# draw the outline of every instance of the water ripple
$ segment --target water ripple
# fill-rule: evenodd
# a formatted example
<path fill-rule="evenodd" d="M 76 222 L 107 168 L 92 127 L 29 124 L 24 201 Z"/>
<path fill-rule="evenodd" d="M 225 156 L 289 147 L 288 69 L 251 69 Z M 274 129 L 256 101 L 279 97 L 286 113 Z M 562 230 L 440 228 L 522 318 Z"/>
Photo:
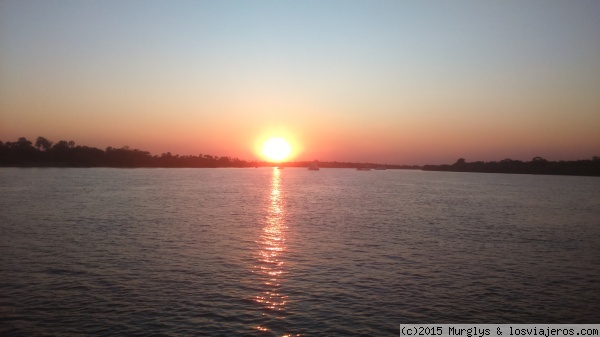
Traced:
<path fill-rule="evenodd" d="M 390 170 L 359 174 L 352 170 L 288 170 L 252 169 L 231 170 L 3 169 L 0 179 L 0 334 L 14 336 L 48 335 L 99 336 L 128 335 L 280 336 L 284 335 L 371 336 L 396 335 L 399 323 L 559 323 L 594 323 L 600 310 L 600 205 L 597 196 L 600 180 L 586 177 L 561 177 L 397 171 Z"/>

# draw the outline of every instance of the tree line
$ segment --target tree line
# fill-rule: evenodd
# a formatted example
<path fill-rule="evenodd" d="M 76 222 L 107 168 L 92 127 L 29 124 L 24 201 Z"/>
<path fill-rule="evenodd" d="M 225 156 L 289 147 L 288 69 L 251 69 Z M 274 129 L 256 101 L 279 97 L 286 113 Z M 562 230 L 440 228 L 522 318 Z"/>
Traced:
<path fill-rule="evenodd" d="M 424 165 L 421 170 L 430 171 L 474 172 L 489 173 L 537 174 L 560 175 L 599 176 L 600 176 L 600 157 L 595 156 L 590 160 L 562 161 L 549 161 L 541 157 L 535 157 L 530 161 L 526 162 L 518 160 L 506 159 L 499 161 L 481 162 L 483 161 L 468 162 L 463 158 L 458 159 L 454 164 L 448 165 Z"/>
<path fill-rule="evenodd" d="M 55 143 L 43 137 L 37 137 L 35 143 L 21 136 L 16 142 L 0 142 L 0 166 L 31 167 L 115 167 L 132 168 L 136 167 L 195 168 L 239 167 L 252 167 L 275 166 L 280 164 L 263 161 L 249 161 L 227 156 L 199 155 L 174 155 L 169 152 L 152 156 L 150 152 L 137 149 L 131 149 L 126 146 L 119 148 L 108 147 L 104 150 L 92 147 L 76 145 L 73 141 L 61 140 Z M 463 158 L 458 159 L 453 165 L 384 165 L 375 163 L 331 162 L 319 162 L 319 166 L 323 168 L 353 168 L 362 167 L 396 169 L 419 169 L 427 171 L 440 171 L 531 174 L 600 176 L 600 157 L 594 156 L 591 160 L 561 161 L 552 162 L 538 156 L 527 162 L 509 159 L 499 161 L 481 162 L 483 161 L 468 162 Z M 283 166 L 294 167 L 307 167 L 312 161 L 283 162 Z"/>
<path fill-rule="evenodd" d="M 216 156 L 208 155 L 188 156 L 172 155 L 169 151 L 159 156 L 137 149 L 131 149 L 127 146 L 119 148 L 108 147 L 104 150 L 93 147 L 75 145 L 74 141 L 61 141 L 54 143 L 43 137 L 38 137 L 34 143 L 21 136 L 16 142 L 0 142 L 0 166 L 34 167 L 244 167 L 257 166 L 259 162 L 252 162 L 226 156 Z"/>
<path fill-rule="evenodd" d="M 200 154 L 196 156 L 172 154 L 168 152 L 159 155 L 153 155 L 149 152 L 137 149 L 132 149 L 127 146 L 119 148 L 108 147 L 104 150 L 92 147 L 76 145 L 74 141 L 68 141 L 62 140 L 55 143 L 43 137 L 37 137 L 35 143 L 21 136 L 16 142 L 0 142 L 0 166 L 33 167 L 120 167 L 124 168 L 147 167 L 182 168 L 252 167 L 276 166 L 281 164 L 263 161 L 249 161 L 227 156 L 217 156 Z M 319 166 L 326 168 L 353 168 L 365 166 L 375 167 L 383 165 L 374 163 L 335 162 L 319 162 Z M 297 161 L 282 163 L 288 167 L 307 167 L 313 161 Z M 386 168 L 403 168 L 418 169 L 418 166 L 385 165 Z"/>

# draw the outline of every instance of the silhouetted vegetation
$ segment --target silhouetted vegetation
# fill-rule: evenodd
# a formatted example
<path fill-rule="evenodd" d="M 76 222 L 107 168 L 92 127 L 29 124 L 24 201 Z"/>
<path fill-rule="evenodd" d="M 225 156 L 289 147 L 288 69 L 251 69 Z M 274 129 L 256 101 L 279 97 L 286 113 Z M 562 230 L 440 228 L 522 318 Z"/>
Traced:
<path fill-rule="evenodd" d="M 186 156 L 174 155 L 169 152 L 159 155 L 153 155 L 149 152 L 127 147 L 117 148 L 109 147 L 104 150 L 92 147 L 76 145 L 73 141 L 61 140 L 55 143 L 43 137 L 37 137 L 35 144 L 21 136 L 16 142 L 0 142 L 0 166 L 31 167 L 120 167 L 124 168 L 147 167 L 182 168 L 252 167 L 275 166 L 279 164 L 265 161 L 248 161 L 226 156 L 216 156 L 200 154 L 196 156 Z M 574 175 L 600 176 L 600 157 L 595 156 L 590 160 L 565 161 L 551 162 L 537 156 L 528 162 L 506 159 L 496 162 L 466 162 L 465 158 L 461 158 L 451 165 L 426 165 L 422 167 L 415 165 L 393 165 L 372 163 L 334 162 L 317 162 L 321 168 L 356 168 L 361 167 L 385 169 L 419 169 L 430 171 L 476 172 L 499 173 Z M 287 167 L 307 167 L 314 161 L 295 161 L 281 164 Z"/>
<path fill-rule="evenodd" d="M 596 176 L 600 176 L 600 157 L 595 156 L 590 160 L 564 161 L 558 161 L 552 162 L 540 157 L 534 157 L 531 161 L 527 162 L 509 159 L 499 161 L 481 162 L 483 161 L 469 162 L 462 158 L 458 159 L 453 165 L 426 165 L 422 167 L 423 170 L 430 171 L 476 172 L 491 173 L 535 174 L 564 175 Z"/>
<path fill-rule="evenodd" d="M 104 150 L 92 147 L 76 145 L 73 141 L 61 140 L 55 143 L 43 137 L 37 137 L 35 144 L 23 137 L 14 142 L 0 142 L 0 166 L 33 167 L 121 167 L 125 168 L 146 167 L 185 168 L 249 167 L 277 166 L 281 164 L 262 161 L 248 161 L 226 156 L 216 156 L 199 154 L 198 156 L 186 156 L 174 155 L 169 152 L 153 156 L 149 152 L 127 147 L 117 148 L 109 147 Z M 382 164 L 368 163 L 328 162 L 320 162 L 319 165 L 324 168 L 355 168 L 361 166 L 369 166 L 373 167 L 382 166 Z M 283 163 L 289 167 L 307 167 L 311 162 L 298 161 Z M 415 166 L 385 165 L 386 168 L 407 168 L 418 169 L 421 167 Z"/>
<path fill-rule="evenodd" d="M 50 141 L 43 137 L 38 137 L 35 144 L 25 138 L 20 138 L 15 142 L 0 142 L 0 166 L 35 167 L 250 167 L 267 164 L 251 161 L 246 161 L 236 158 L 212 156 L 210 155 L 186 156 L 172 155 L 169 151 L 159 156 L 153 155 L 149 152 L 127 147 L 117 148 L 109 147 L 104 150 L 92 147 L 75 145 L 75 142 L 62 140 L 54 144 Z"/>

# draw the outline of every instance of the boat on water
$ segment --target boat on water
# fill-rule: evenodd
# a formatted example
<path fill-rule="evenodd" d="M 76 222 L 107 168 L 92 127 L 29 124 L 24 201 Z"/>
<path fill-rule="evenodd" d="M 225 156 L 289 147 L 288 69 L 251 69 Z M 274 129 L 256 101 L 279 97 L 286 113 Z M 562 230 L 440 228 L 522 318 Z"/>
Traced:
<path fill-rule="evenodd" d="M 372 168 L 364 167 L 358 167 L 357 170 L 362 171 L 370 171 L 371 169 Z"/>
<path fill-rule="evenodd" d="M 312 171 L 320 170 L 320 169 L 317 163 L 311 163 L 308 168 L 308 170 L 314 170 Z"/>
<path fill-rule="evenodd" d="M 388 169 L 384 166 L 378 166 L 374 169 L 377 170 L 385 170 Z"/>

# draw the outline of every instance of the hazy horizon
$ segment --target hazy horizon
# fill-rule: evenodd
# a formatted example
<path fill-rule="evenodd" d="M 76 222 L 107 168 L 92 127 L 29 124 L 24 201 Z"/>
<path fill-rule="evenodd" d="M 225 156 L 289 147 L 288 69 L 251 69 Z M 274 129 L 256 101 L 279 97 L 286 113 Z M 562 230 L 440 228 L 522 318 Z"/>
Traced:
<path fill-rule="evenodd" d="M 147 1 L 31 1 L 0 1 L 0 141 L 14 141 L 23 136 L 34 142 L 38 136 L 100 148 L 129 146 L 158 155 L 165 152 L 183 155 L 209 154 L 261 161 L 260 144 L 270 137 L 284 137 L 292 144 L 292 155 L 287 161 L 319 160 L 414 165 L 452 163 L 461 157 L 473 162 L 511 159 L 527 161 L 538 155 L 549 160 L 589 159 L 600 154 L 600 3 L 591 1 L 418 2 L 362 1 L 301 2 L 279 1 Z"/>

